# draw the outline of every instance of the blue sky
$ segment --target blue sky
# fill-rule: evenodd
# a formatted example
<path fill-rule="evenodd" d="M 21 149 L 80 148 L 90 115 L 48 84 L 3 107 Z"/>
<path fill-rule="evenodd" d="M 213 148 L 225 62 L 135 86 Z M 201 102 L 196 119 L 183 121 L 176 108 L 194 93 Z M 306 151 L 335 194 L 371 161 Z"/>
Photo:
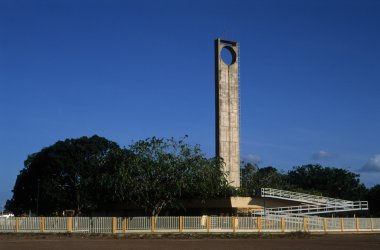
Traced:
<path fill-rule="evenodd" d="M 238 41 L 240 45 L 241 113 L 241 159 L 259 162 L 260 166 L 271 165 L 285 171 L 299 165 L 313 163 L 344 168 L 361 174 L 361 180 L 369 187 L 380 182 L 380 112 L 380 0 L 340 1 L 294 1 L 204 1 L 38 1 L 0 0 L 0 207 L 9 198 L 16 177 L 28 155 L 63 139 L 98 134 L 127 147 L 132 141 L 154 136 L 179 138 L 187 134 L 191 144 L 198 143 L 209 156 L 214 156 L 214 62 L 213 40 L 219 37 Z"/>

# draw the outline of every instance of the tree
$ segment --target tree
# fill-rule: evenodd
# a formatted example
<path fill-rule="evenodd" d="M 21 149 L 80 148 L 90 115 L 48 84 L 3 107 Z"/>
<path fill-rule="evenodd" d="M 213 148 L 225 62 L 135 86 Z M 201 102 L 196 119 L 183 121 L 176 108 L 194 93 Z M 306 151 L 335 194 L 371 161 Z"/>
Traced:
<path fill-rule="evenodd" d="M 155 215 L 159 214 L 163 208 L 181 208 L 183 200 L 190 198 L 201 198 L 204 202 L 207 198 L 230 195 L 233 190 L 227 183 L 222 167 L 223 161 L 219 158 L 207 158 L 202 154 L 198 145 L 192 147 L 181 140 L 153 138 L 137 141 L 128 148 L 121 149 L 117 144 L 106 139 L 95 135 L 89 138 L 85 137 L 60 141 L 51 146 L 44 148 L 39 152 L 28 156 L 14 186 L 12 199 L 7 202 L 6 208 L 18 215 L 30 211 L 36 214 L 50 215 L 70 209 L 75 210 L 77 214 L 84 214 L 92 211 L 106 209 L 110 203 L 118 207 L 127 207 L 132 204 L 143 209 L 148 213 Z"/>
<path fill-rule="evenodd" d="M 117 168 L 115 171 L 116 175 L 114 181 L 115 193 L 121 202 L 132 202 L 137 206 L 142 208 L 148 213 L 152 215 L 157 215 L 165 208 L 181 208 L 183 199 L 196 197 L 204 199 L 225 194 L 229 189 L 223 172 L 221 168 L 222 161 L 218 158 L 207 159 L 201 152 L 198 145 L 194 147 L 186 144 L 184 140 L 164 139 L 155 137 L 138 141 L 130 146 L 130 157 L 127 157 L 127 163 L 123 164 L 116 164 Z M 129 196 L 124 196 L 127 191 Z"/>
<path fill-rule="evenodd" d="M 361 200 L 366 193 L 366 189 L 359 179 L 359 175 L 344 169 L 329 167 L 323 167 L 319 165 L 312 165 L 310 164 L 301 166 L 295 167 L 290 171 L 288 173 L 288 177 L 291 184 L 298 188 L 305 190 L 314 191 L 314 192 L 324 196 L 344 199 L 353 200 Z"/>
<path fill-rule="evenodd" d="M 369 189 L 367 199 L 368 199 L 370 212 L 372 216 L 379 216 L 380 214 L 380 185 L 378 184 Z"/>
<path fill-rule="evenodd" d="M 241 182 L 240 195 L 245 196 L 255 196 L 258 189 L 260 188 L 258 174 L 257 175 L 258 169 L 259 169 L 257 165 L 252 163 L 246 163 L 241 169 Z M 245 162 L 241 163 L 244 164 L 244 163 Z"/>
<path fill-rule="evenodd" d="M 261 188 L 265 188 L 267 187 L 279 189 L 291 189 L 287 179 L 287 175 L 280 172 L 275 168 L 271 166 L 260 168 L 255 164 L 248 163 L 243 166 L 241 170 L 242 178 L 241 195 L 256 196 L 259 192 Z"/>
<path fill-rule="evenodd" d="M 264 168 L 260 168 L 258 172 L 258 182 L 260 186 L 261 187 L 265 187 L 263 188 L 269 187 L 277 189 L 289 189 L 290 186 L 287 179 L 287 175 L 280 172 L 275 168 L 271 166 L 269 166 Z"/>
<path fill-rule="evenodd" d="M 133 190 L 136 182 L 135 177 L 132 170 L 136 163 L 135 160 L 135 155 L 129 150 L 124 148 L 120 150 L 113 150 L 109 155 L 105 164 L 105 168 L 107 171 L 103 172 L 99 177 L 99 185 L 107 196 L 104 200 L 109 202 L 113 204 L 128 204 L 132 202 L 131 190 Z"/>
<path fill-rule="evenodd" d="M 78 139 L 67 139 L 63 141 L 59 141 L 53 145 L 29 156 L 25 162 L 24 169 L 19 172 L 13 191 L 13 198 L 7 202 L 6 208 L 12 211 L 16 214 L 28 213 L 30 211 L 34 213 L 47 215 L 59 212 L 69 209 L 75 210 L 79 215 L 81 212 L 94 209 L 101 204 L 106 196 L 102 191 L 98 183 L 101 177 L 107 170 L 107 159 L 110 154 L 120 150 L 119 146 L 115 143 L 101 137 L 95 135 L 89 138 L 84 136 Z"/>

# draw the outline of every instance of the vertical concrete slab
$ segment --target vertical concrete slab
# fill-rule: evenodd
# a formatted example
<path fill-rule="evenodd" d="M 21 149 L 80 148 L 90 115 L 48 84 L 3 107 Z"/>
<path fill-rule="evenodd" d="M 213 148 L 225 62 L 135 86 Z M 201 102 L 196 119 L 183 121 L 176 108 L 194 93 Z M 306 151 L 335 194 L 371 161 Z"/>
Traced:
<path fill-rule="evenodd" d="M 239 76 L 238 72 L 239 68 L 239 57 L 238 44 L 237 42 L 220 39 L 215 39 L 215 71 L 216 115 L 216 154 L 224 159 L 225 165 L 224 171 L 228 174 L 228 180 L 232 186 L 239 187 L 240 185 L 240 158 L 239 135 Z M 225 50 L 231 54 L 231 62 L 225 62 L 222 57 L 222 51 Z"/>

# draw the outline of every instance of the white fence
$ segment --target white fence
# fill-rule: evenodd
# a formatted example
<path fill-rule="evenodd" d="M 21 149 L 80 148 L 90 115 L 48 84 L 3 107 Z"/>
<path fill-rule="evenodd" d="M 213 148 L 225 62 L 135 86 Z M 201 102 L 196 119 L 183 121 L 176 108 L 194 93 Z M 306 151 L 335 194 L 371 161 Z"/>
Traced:
<path fill-rule="evenodd" d="M 349 232 L 376 232 L 380 233 L 380 218 L 334 218 L 312 217 L 282 217 L 278 216 L 264 217 L 235 217 L 199 216 L 180 216 L 176 217 L 20 217 L 0 218 L 0 233 L 8 233 L 12 232 L 19 233 L 107 233 L 112 234 L 141 233 L 152 233 L 156 232 L 169 233 L 193 233 L 197 232 L 212 233 L 234 233 L 238 232 L 253 233 L 275 233 L 298 232 L 338 232 L 342 233 Z"/>

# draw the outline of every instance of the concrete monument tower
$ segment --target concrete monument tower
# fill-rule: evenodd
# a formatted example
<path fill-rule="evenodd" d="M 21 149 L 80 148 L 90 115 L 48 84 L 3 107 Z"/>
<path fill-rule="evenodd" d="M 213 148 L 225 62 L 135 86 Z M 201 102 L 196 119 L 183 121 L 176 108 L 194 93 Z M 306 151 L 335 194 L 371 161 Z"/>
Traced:
<path fill-rule="evenodd" d="M 238 72 L 239 68 L 239 59 L 238 43 L 233 41 L 229 41 L 221 39 L 215 39 L 215 66 L 216 120 L 216 154 L 224 159 L 225 165 L 224 171 L 228 174 L 228 180 L 232 186 L 239 187 L 240 185 L 240 159 L 239 136 L 239 76 Z M 230 61 L 225 61 L 222 56 L 222 53 L 228 53 Z"/>

